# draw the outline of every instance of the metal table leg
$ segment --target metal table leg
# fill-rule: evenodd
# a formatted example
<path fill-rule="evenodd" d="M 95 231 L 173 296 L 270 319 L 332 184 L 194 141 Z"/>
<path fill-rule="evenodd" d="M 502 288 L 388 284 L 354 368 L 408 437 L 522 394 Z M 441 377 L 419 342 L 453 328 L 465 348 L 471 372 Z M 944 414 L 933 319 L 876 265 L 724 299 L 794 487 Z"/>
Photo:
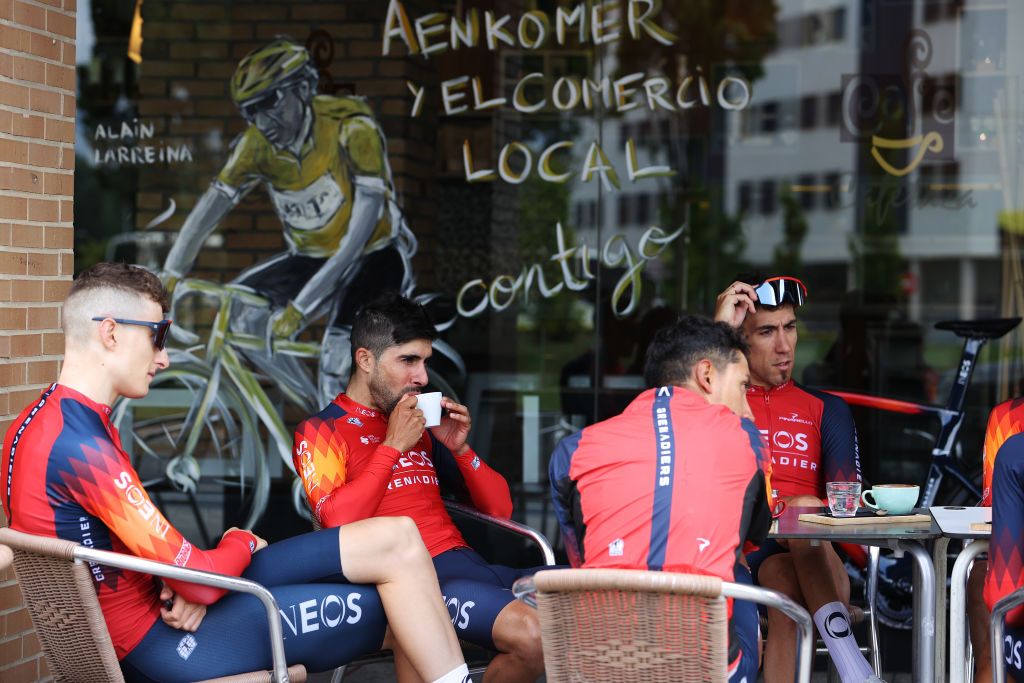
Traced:
<path fill-rule="evenodd" d="M 949 667 L 951 683 L 962 683 L 967 680 L 966 664 L 967 631 L 966 598 L 968 572 L 971 565 L 978 555 L 988 550 L 988 542 L 984 540 L 976 540 L 962 550 L 954 563 L 950 589 Z M 989 653 L 975 653 L 975 656 L 987 657 Z"/>
<path fill-rule="evenodd" d="M 935 679 L 935 602 L 936 586 L 934 566 L 930 555 L 921 542 L 909 540 L 901 540 L 896 543 L 898 548 L 910 554 L 915 561 L 914 576 L 913 605 L 915 617 L 913 626 L 914 638 L 914 665 L 913 680 L 917 683 L 932 683 Z"/>
<path fill-rule="evenodd" d="M 945 683 L 945 651 L 947 630 L 946 611 L 946 593 L 943 580 L 943 584 L 939 584 L 935 593 L 935 610 L 936 620 L 934 668 L 936 683 Z M 946 575 L 946 568 L 949 537 L 940 537 L 935 539 L 932 553 L 934 570 L 937 582 Z M 951 681 L 959 680 L 951 677 Z"/>

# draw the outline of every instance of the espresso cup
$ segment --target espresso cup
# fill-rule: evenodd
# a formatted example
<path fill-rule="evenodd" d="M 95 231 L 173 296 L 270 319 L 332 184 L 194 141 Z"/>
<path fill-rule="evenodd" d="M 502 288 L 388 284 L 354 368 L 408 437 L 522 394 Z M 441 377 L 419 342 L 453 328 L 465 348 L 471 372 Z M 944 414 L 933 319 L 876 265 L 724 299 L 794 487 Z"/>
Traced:
<path fill-rule="evenodd" d="M 903 484 L 885 484 L 883 485 L 876 485 L 872 488 L 864 491 L 861 495 L 861 502 L 870 508 L 887 510 L 890 514 L 906 514 L 912 512 L 917 503 L 919 495 L 919 486 Z M 870 495 L 872 501 L 867 500 Z"/>
<path fill-rule="evenodd" d="M 417 395 L 417 408 L 421 410 L 424 414 L 426 427 L 439 426 L 441 419 L 441 404 L 442 392 L 430 392 Z"/>

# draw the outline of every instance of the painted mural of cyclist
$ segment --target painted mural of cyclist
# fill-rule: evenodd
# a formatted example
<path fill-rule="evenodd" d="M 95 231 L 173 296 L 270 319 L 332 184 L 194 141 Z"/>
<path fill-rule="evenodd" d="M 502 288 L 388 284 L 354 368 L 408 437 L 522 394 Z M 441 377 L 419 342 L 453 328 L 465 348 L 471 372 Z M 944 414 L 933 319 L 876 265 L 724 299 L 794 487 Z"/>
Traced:
<path fill-rule="evenodd" d="M 342 390 L 350 370 L 349 325 L 361 301 L 386 288 L 407 292 L 414 286 L 410 261 L 417 245 L 395 202 L 384 136 L 365 100 L 356 97 L 316 95 L 318 75 L 306 48 L 282 37 L 244 56 L 231 79 L 230 94 L 249 126 L 234 142 L 227 162 L 186 219 L 163 267 L 169 289 L 189 272 L 202 245 L 223 218 L 255 187 L 263 184 L 282 223 L 288 250 L 243 271 L 234 282 L 248 287 L 272 301 L 273 311 L 246 309 L 232 312 L 232 330 L 284 339 L 292 337 L 321 315 L 328 314 L 319 366 L 319 406 L 331 400 Z M 250 361 L 285 382 L 301 375 L 288 369 L 299 362 L 291 356 L 248 353 Z"/>

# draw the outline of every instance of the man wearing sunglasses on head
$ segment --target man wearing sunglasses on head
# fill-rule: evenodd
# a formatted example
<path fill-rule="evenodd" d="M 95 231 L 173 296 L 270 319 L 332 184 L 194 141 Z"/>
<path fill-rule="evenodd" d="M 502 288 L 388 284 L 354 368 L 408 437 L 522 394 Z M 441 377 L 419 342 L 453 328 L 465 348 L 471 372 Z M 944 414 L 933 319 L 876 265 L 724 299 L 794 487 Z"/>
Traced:
<path fill-rule="evenodd" d="M 793 380 L 795 353 L 798 338 L 796 310 L 807 298 L 807 287 L 798 279 L 785 276 L 767 277 L 741 276 L 718 296 L 715 319 L 742 330 L 749 348 L 750 384 L 747 396 L 756 424 L 767 443 L 771 456 L 772 484 L 786 504 L 821 506 L 827 481 L 861 481 L 856 429 L 848 406 L 837 397 L 803 387 Z M 803 603 L 814 616 L 815 622 L 844 683 L 877 680 L 853 637 L 847 606 L 850 592 L 849 576 L 831 544 L 805 541 L 767 542 L 747 557 L 757 584 L 778 590 Z M 792 654 L 796 638 L 795 626 L 783 616 L 769 609 L 769 634 L 764 659 L 766 681 L 791 681 L 794 675 Z"/>

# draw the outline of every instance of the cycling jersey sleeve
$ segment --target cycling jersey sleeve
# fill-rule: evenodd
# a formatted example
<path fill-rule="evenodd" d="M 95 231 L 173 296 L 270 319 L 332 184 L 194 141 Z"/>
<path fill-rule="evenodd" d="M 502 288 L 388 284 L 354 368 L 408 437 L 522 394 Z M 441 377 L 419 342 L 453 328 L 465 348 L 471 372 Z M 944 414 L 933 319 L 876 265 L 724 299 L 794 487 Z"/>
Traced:
<path fill-rule="evenodd" d="M 822 400 L 823 406 L 820 426 L 821 436 L 821 456 L 823 481 L 861 481 L 861 474 L 859 456 L 859 447 L 855 424 L 849 407 L 842 399 L 830 394 L 815 391 L 814 394 Z"/>
<path fill-rule="evenodd" d="M 380 178 L 385 177 L 387 170 L 384 147 L 383 135 L 375 121 L 369 116 L 354 116 L 345 120 L 340 130 L 339 141 L 346 153 L 353 169 L 353 176 L 370 176 Z"/>
<path fill-rule="evenodd" d="M 583 520 L 580 497 L 576 482 L 570 478 L 570 469 L 573 456 L 583 435 L 582 431 L 563 438 L 556 447 L 549 462 L 549 479 L 554 510 L 559 524 L 565 547 L 571 564 L 575 567 L 582 566 L 584 560 L 583 543 L 586 530 Z"/>
<path fill-rule="evenodd" d="M 1020 552 L 1024 545 L 1024 434 L 1018 434 L 1007 439 L 999 450 L 995 460 L 992 493 L 993 522 L 989 550 L 989 568 L 985 579 L 984 598 L 990 610 L 999 599 L 1024 586 L 1024 562 Z M 1013 626 L 1024 626 L 1024 606 L 1007 613 L 1006 624 Z"/>
<path fill-rule="evenodd" d="M 511 517 L 513 507 L 508 483 L 503 476 L 488 466 L 471 448 L 458 457 L 431 434 L 432 449 L 435 466 L 442 487 L 450 489 L 452 474 L 461 478 L 464 488 L 456 485 L 456 489 L 464 491 L 460 497 L 467 498 L 477 510 L 486 514 L 506 519 Z"/>
<path fill-rule="evenodd" d="M 229 158 L 215 180 L 214 185 L 227 196 L 237 201 L 243 190 L 249 188 L 260 180 L 259 163 L 263 148 L 268 144 L 255 128 L 251 126 L 234 141 Z"/>
<path fill-rule="evenodd" d="M 995 406 L 989 415 L 985 433 L 983 451 L 983 495 L 981 505 L 986 506 L 991 506 L 991 490 L 994 467 L 995 457 L 1003 443 L 1011 436 L 1024 430 L 1024 398 L 1014 398 Z"/>
<path fill-rule="evenodd" d="M 768 535 L 772 518 L 771 507 L 773 500 L 770 485 L 770 459 L 761 436 L 755 425 L 748 419 L 742 418 L 741 425 L 757 464 L 757 470 L 746 488 L 743 501 L 743 516 L 741 520 L 740 537 L 748 546 L 760 544 Z"/>
<path fill-rule="evenodd" d="M 383 499 L 395 464 L 401 453 L 395 449 L 380 443 L 363 469 L 354 477 L 348 472 L 349 446 L 328 421 L 315 418 L 305 421 L 299 425 L 294 437 L 293 461 L 303 483 L 311 509 L 323 527 L 336 527 L 373 516 Z"/>
<path fill-rule="evenodd" d="M 110 441 L 96 441 L 94 446 L 83 447 L 84 466 L 75 479 L 68 478 L 67 483 L 83 508 L 103 521 L 124 545 L 128 552 L 142 558 L 239 577 L 249 564 L 256 545 L 256 538 L 246 531 L 236 530 L 226 533 L 215 549 L 206 551 L 196 548 L 175 529 L 153 504 L 134 470 Z M 217 601 L 227 591 L 169 579 L 165 582 L 177 593 L 190 602 L 209 605 Z"/>

